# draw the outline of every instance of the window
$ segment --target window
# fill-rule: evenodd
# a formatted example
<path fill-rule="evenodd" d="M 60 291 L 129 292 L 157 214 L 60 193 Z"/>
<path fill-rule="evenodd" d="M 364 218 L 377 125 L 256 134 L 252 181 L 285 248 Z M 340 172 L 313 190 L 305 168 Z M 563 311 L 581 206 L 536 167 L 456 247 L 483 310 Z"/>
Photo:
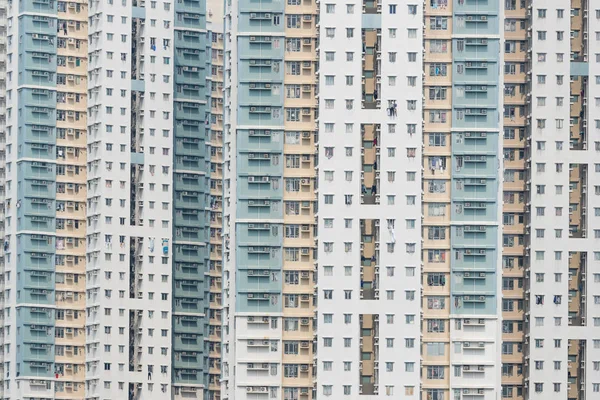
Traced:
<path fill-rule="evenodd" d="M 433 30 L 447 30 L 448 28 L 448 17 L 431 17 L 429 20 L 430 29 Z"/>
<path fill-rule="evenodd" d="M 427 379 L 434 380 L 441 380 L 445 379 L 445 371 L 444 366 L 427 366 Z"/>
<path fill-rule="evenodd" d="M 431 53 L 435 53 L 440 54 L 449 52 L 448 51 L 448 42 L 447 40 L 435 39 L 436 40 L 431 40 L 429 41 L 430 51 Z"/>
<path fill-rule="evenodd" d="M 428 309 L 436 309 L 440 310 L 445 309 L 445 298 L 440 296 L 429 296 L 431 297 L 427 297 L 427 305 Z"/>

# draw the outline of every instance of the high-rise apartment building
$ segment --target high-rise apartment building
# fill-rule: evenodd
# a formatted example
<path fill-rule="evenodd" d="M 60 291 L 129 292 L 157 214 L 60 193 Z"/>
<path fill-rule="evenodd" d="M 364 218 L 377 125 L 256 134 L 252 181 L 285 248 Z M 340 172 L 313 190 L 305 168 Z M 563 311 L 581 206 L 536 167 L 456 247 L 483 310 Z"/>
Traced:
<path fill-rule="evenodd" d="M 493 1 L 432 1 L 425 5 L 424 75 L 425 79 L 423 90 L 425 101 L 424 123 L 423 190 L 423 240 L 422 311 L 423 315 L 422 374 L 422 393 L 428 399 L 497 399 L 500 386 L 501 311 L 500 264 L 502 252 L 500 241 L 501 192 L 502 188 L 501 158 L 502 61 L 502 17 L 501 2 Z"/>
<path fill-rule="evenodd" d="M 4 205 L 5 193 L 5 154 L 6 132 L 6 55 L 7 3 L 4 1 L 0 1 L 0 197 L 1 201 L 0 208 L 0 236 L 4 244 L 4 235 L 5 209 Z M 0 245 L 0 325 L 3 325 L 4 315 L 3 308 L 4 310 L 4 248 Z M 0 350 L 0 376 L 4 376 L 4 365 L 3 352 Z M 3 395 L 3 386 L 0 382 L 0 395 Z M 1 334 L 2 326 L 0 326 L 0 336 Z"/>
<path fill-rule="evenodd" d="M 222 399 L 283 398 L 307 400 L 313 396 L 314 374 L 315 285 L 317 188 L 316 166 L 318 71 L 318 4 L 313 0 L 255 2 L 251 1 L 227 2 L 225 9 L 225 92 L 224 139 L 225 147 L 223 208 L 224 218 L 224 310 Z"/>
<path fill-rule="evenodd" d="M 594 399 L 600 391 L 600 252 L 595 241 L 600 238 L 600 138 L 600 6 L 589 0 L 430 0 L 341 2 L 322 0 L 155 0 L 0 0 L 0 293 L 0 399 L 119 399 L 286 400 L 388 398 L 439 400 Z"/>
<path fill-rule="evenodd" d="M 318 281 L 317 396 L 358 398 L 365 396 L 388 397 L 419 396 L 420 350 L 421 202 L 421 151 L 422 130 L 423 8 L 416 5 L 397 4 L 393 6 L 366 1 L 353 4 L 321 4 L 319 76 L 319 237 Z"/>
<path fill-rule="evenodd" d="M 209 11 L 204 1 L 184 0 L 173 2 L 107 1 L 31 1 L 2 3 L 2 84 L 6 76 L 6 112 L 3 116 L 3 169 L 6 173 L 3 216 L 3 398 L 35 399 L 178 398 L 219 399 L 221 310 L 220 241 L 222 151 L 222 50 L 222 5 L 215 3 Z"/>

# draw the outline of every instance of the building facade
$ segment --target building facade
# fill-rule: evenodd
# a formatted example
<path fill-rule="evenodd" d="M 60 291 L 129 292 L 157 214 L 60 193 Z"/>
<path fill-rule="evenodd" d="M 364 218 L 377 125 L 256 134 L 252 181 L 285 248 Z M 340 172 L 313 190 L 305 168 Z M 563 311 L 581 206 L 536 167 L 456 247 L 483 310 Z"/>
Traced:
<path fill-rule="evenodd" d="M 224 312 L 222 399 L 237 399 L 270 397 L 308 400 L 313 397 L 314 327 L 314 295 L 316 251 L 315 245 L 317 200 L 316 151 L 317 136 L 318 6 L 314 0 L 280 2 L 228 2 L 225 7 L 225 49 L 224 182 L 224 278 L 226 287 L 223 294 Z"/>
<path fill-rule="evenodd" d="M 319 232 L 317 340 L 317 393 L 319 397 L 356 398 L 367 396 L 374 398 L 419 396 L 420 350 L 420 264 L 421 154 L 422 128 L 422 5 L 391 5 L 366 1 L 353 4 L 321 3 L 320 31 L 319 122 Z"/>
<path fill-rule="evenodd" d="M 549 5 L 537 5 L 531 12 L 531 98 L 527 124 L 529 133 L 526 157 L 528 177 L 528 195 L 529 228 L 525 263 L 528 273 L 529 304 L 528 345 L 529 381 L 525 393 L 528 398 L 540 398 L 551 394 L 572 399 L 593 398 L 600 390 L 598 373 L 600 340 L 594 333 L 599 325 L 597 286 L 600 281 L 598 266 L 600 255 L 594 242 L 600 237 L 596 218 L 600 213 L 597 197 L 600 190 L 598 183 L 598 153 L 600 146 L 596 136 L 599 126 L 597 113 L 598 101 L 598 48 L 600 11 L 594 2 L 573 0 Z"/>
<path fill-rule="evenodd" d="M 398 398 L 436 400 L 546 399 L 591 400 L 600 394 L 600 299 L 599 202 L 600 100 L 600 6 L 588 0 L 432 0 L 339 2 L 308 0 L 176 1 L 104 0 L 0 2 L 0 201 L 0 292 L 0 399 L 231 399 Z"/>
<path fill-rule="evenodd" d="M 99 399 L 104 398 L 219 398 L 220 352 L 220 205 L 221 143 L 222 59 L 209 56 L 222 40 L 220 21 L 216 21 L 214 38 L 207 17 L 222 16 L 221 3 L 210 14 L 204 1 L 171 2 L 35 1 L 2 3 L 2 151 L 3 184 L 3 303 L 3 398 Z"/>

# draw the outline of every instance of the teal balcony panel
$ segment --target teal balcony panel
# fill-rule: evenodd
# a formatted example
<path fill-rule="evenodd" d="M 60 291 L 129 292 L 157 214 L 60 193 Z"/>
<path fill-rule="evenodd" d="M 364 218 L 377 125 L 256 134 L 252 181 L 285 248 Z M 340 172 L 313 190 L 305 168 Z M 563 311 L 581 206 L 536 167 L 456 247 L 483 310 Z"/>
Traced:
<path fill-rule="evenodd" d="M 245 224 L 240 223 L 236 225 L 236 239 L 239 246 L 283 246 L 283 225 L 270 223 L 257 222 Z"/>
<path fill-rule="evenodd" d="M 206 180 L 204 175 L 195 174 L 187 173 L 175 173 L 175 177 L 174 184 L 175 190 L 190 191 L 198 191 L 202 192 L 206 191 Z"/>
<path fill-rule="evenodd" d="M 452 135 L 453 138 L 452 143 L 452 151 L 454 155 L 465 155 L 488 154 L 496 155 L 498 152 L 499 145 L 497 132 L 482 132 L 475 129 L 469 132 L 453 132 Z"/>
<path fill-rule="evenodd" d="M 471 129 L 475 130 L 480 129 L 500 129 L 499 114 L 496 108 L 475 107 L 471 108 L 454 108 L 452 115 L 452 129 Z"/>
<path fill-rule="evenodd" d="M 175 120 L 175 124 L 174 135 L 177 138 L 187 138 L 196 140 L 194 141 L 189 141 L 189 143 L 196 143 L 200 141 L 204 142 L 206 138 L 206 134 L 207 128 L 205 125 L 205 121 L 200 121 L 196 119 L 189 119 L 181 118 Z M 200 144 L 194 147 L 196 148 L 200 148 L 204 147 L 204 144 Z"/>
<path fill-rule="evenodd" d="M 144 159 L 145 157 L 144 153 L 132 152 L 131 155 L 131 164 L 144 165 L 145 161 Z"/>
<path fill-rule="evenodd" d="M 145 80 L 133 79 L 131 81 L 131 90 L 134 91 L 141 92 L 145 92 Z"/>
<path fill-rule="evenodd" d="M 23 289 L 20 296 L 20 299 L 17 299 L 17 303 L 28 304 L 53 305 L 55 302 L 55 294 L 53 290 L 41 289 Z"/>
<path fill-rule="evenodd" d="M 18 163 L 18 174 L 20 179 L 31 180 L 46 180 L 55 181 L 56 177 L 55 172 L 55 164 L 46 162 L 30 161 L 23 161 Z"/>
<path fill-rule="evenodd" d="M 188 107 L 193 105 L 194 107 L 197 103 L 189 103 L 189 102 L 200 101 L 204 101 L 206 98 L 206 89 L 204 85 L 196 84 L 175 84 L 175 90 L 176 92 L 174 96 L 174 100 L 179 103 L 180 102 L 188 102 Z"/>
<path fill-rule="evenodd" d="M 29 1 L 24 1 L 18 3 L 20 13 L 26 13 L 24 12 L 35 13 L 46 14 L 50 16 L 56 16 L 57 12 L 56 6 L 56 2 L 52 0 L 33 0 Z"/>
<path fill-rule="evenodd" d="M 238 124 L 243 125 L 254 125 L 262 128 L 275 127 L 279 127 L 283 125 L 283 108 L 275 106 L 262 106 L 244 105 L 240 104 L 238 108 Z"/>
<path fill-rule="evenodd" d="M 55 151 L 55 146 L 48 144 L 29 143 L 21 147 L 18 152 L 18 156 L 24 158 L 31 158 L 48 161 L 55 160 L 56 156 Z"/>
<path fill-rule="evenodd" d="M 22 272 L 19 280 L 17 285 L 19 290 L 28 289 L 36 289 L 53 290 L 55 285 L 54 274 L 48 271 L 38 271 L 29 269 Z"/>
<path fill-rule="evenodd" d="M 464 85 L 454 85 L 452 94 L 453 106 L 457 108 L 469 108 L 494 107 L 498 102 L 499 97 L 498 92 L 498 86 L 492 85 L 480 84 L 476 82 L 472 82 Z"/>
<path fill-rule="evenodd" d="M 185 99 L 180 101 L 176 101 L 175 104 L 174 118 L 177 120 L 185 120 L 200 121 L 202 126 L 205 121 L 206 105 L 204 104 L 185 102 Z M 201 100 L 205 100 L 204 98 Z"/>
<path fill-rule="evenodd" d="M 466 178 L 454 179 L 453 177 L 452 184 L 452 200 L 457 201 L 495 201 L 498 195 L 498 181 L 493 179 L 483 178 Z"/>
<path fill-rule="evenodd" d="M 452 5 L 455 16 L 456 15 L 467 13 L 474 13 L 492 15 L 497 15 L 499 10 L 499 1 L 495 0 L 452 0 Z"/>
<path fill-rule="evenodd" d="M 281 199 L 277 200 L 273 199 L 259 200 L 237 198 L 237 212 L 238 218 L 244 220 L 244 219 L 257 220 L 275 218 L 281 218 L 283 208 Z"/>
<path fill-rule="evenodd" d="M 175 64 L 177 67 L 181 67 L 185 66 L 190 67 L 196 67 L 202 70 L 207 63 L 207 58 L 206 53 L 204 48 L 200 48 L 200 44 L 193 47 L 195 48 L 189 48 L 185 47 L 178 49 L 175 53 Z"/>
<path fill-rule="evenodd" d="M 251 106 L 269 106 L 274 107 L 283 104 L 284 100 L 282 86 L 281 84 L 275 84 L 261 80 L 262 81 L 246 82 L 240 83 L 238 86 L 238 98 L 240 102 L 240 105 Z"/>
<path fill-rule="evenodd" d="M 206 172 L 206 165 L 204 158 L 195 156 L 185 155 L 180 156 L 176 154 L 175 161 L 175 170 L 180 172 L 183 171 L 198 172 L 196 173 Z"/>
<path fill-rule="evenodd" d="M 204 138 L 193 138 L 186 136 L 181 137 L 178 129 L 175 142 L 175 154 L 178 156 L 192 156 L 200 158 L 202 160 L 206 160 L 206 146 Z"/>
<path fill-rule="evenodd" d="M 245 152 L 249 153 L 256 152 L 283 153 L 284 136 L 284 132 L 279 130 L 270 130 L 262 128 L 264 129 L 242 130 L 238 130 L 238 137 L 237 148 L 240 153 Z"/>
<path fill-rule="evenodd" d="M 461 295 L 477 294 L 482 295 L 486 295 L 495 294 L 496 292 L 497 277 L 495 273 L 485 272 L 478 272 L 462 271 L 460 272 L 453 272 L 452 277 L 451 290 L 452 294 Z"/>
<path fill-rule="evenodd" d="M 173 345 L 173 350 L 176 351 L 195 352 L 202 353 L 204 346 L 204 340 L 202 335 L 195 333 L 181 333 L 175 332 L 174 336 Z"/>
<path fill-rule="evenodd" d="M 455 155 L 452 158 L 452 165 L 453 177 L 458 178 L 491 178 L 496 179 L 498 172 L 498 161 L 496 155 L 474 154 L 469 155 Z"/>
<path fill-rule="evenodd" d="M 204 383 L 202 371 L 203 371 L 202 365 L 201 363 L 195 364 L 196 368 L 177 368 L 178 363 L 174 363 L 174 385 L 199 385 Z"/>
<path fill-rule="evenodd" d="M 285 3 L 275 0 L 248 0 L 238 5 L 238 11 L 240 14 L 244 13 L 252 13 L 257 11 L 281 14 L 283 14 L 284 10 Z"/>
<path fill-rule="evenodd" d="M 236 310 L 239 312 L 264 313 L 282 313 L 282 303 L 280 294 L 263 292 L 245 293 L 240 293 L 238 292 L 236 296 Z"/>
<path fill-rule="evenodd" d="M 191 210 L 186 209 L 182 210 L 177 210 L 175 217 L 175 226 L 180 227 L 195 227 L 199 225 L 199 224 L 203 222 L 201 219 L 202 215 L 198 214 L 198 210 Z"/>
<path fill-rule="evenodd" d="M 182 298 L 202 300 L 204 299 L 203 282 L 191 280 L 175 280 L 175 288 L 173 294 L 175 298 Z"/>
<path fill-rule="evenodd" d="M 189 30 L 178 28 L 175 32 L 175 36 L 174 45 L 175 49 L 180 49 L 184 48 L 191 49 L 206 49 L 206 34 L 195 30 Z"/>
<path fill-rule="evenodd" d="M 174 297 L 174 313 L 204 313 L 204 300 L 197 298 Z"/>
<path fill-rule="evenodd" d="M 24 263 L 26 265 L 32 269 L 50 271 L 55 271 L 55 253 L 29 252 L 21 252 L 20 256 Z"/>
<path fill-rule="evenodd" d="M 240 78 L 246 81 L 257 81 L 278 83 L 282 83 L 284 79 L 284 73 L 285 69 L 283 68 L 284 62 L 279 58 L 265 58 L 259 55 L 250 58 L 246 58 L 238 60 L 238 66 L 240 73 Z"/>
<path fill-rule="evenodd" d="M 203 260 L 208 258 L 208 251 L 206 247 L 202 245 L 184 244 L 175 244 L 174 247 L 174 260 L 186 263 L 194 263 L 198 268 L 203 269 Z"/>
<path fill-rule="evenodd" d="M 57 38 L 54 31 L 52 34 L 40 34 L 32 32 L 27 32 L 21 44 L 20 52 L 24 53 L 27 52 L 44 52 L 53 54 L 57 54 Z"/>
<path fill-rule="evenodd" d="M 206 79 L 204 67 L 197 67 L 181 66 L 176 68 L 175 75 L 175 83 L 181 85 L 198 85 L 204 88 Z"/>
<path fill-rule="evenodd" d="M 183 0 L 183 1 L 175 3 L 175 12 L 197 13 L 205 16 L 207 5 L 206 0 Z"/>
<path fill-rule="evenodd" d="M 453 243 L 452 252 L 456 255 L 451 260 L 451 272 L 457 272 L 466 271 L 473 274 L 486 273 L 496 273 L 496 258 L 498 253 L 496 247 L 497 246 L 488 246 L 482 245 L 470 246 L 454 245 Z"/>
<path fill-rule="evenodd" d="M 362 29 L 381 29 L 382 23 L 382 18 L 381 14 L 369 14 L 363 13 L 362 16 Z"/>
<path fill-rule="evenodd" d="M 49 89 L 43 89 L 37 88 L 33 89 L 27 88 L 22 88 L 18 90 L 18 94 L 19 104 L 29 107 L 36 107 L 43 106 L 53 108 L 55 107 L 56 97 L 56 91 Z M 46 58 L 43 58 L 40 62 L 41 64 L 45 65 L 49 64 Z M 32 123 L 25 121 L 26 124 L 30 125 Z"/>
<path fill-rule="evenodd" d="M 280 12 L 275 13 L 264 9 L 260 7 L 248 13 L 242 12 L 238 14 L 238 32 L 251 32 L 270 33 L 282 35 L 285 33 L 285 15 Z M 300 21 L 299 28 L 301 25 L 302 21 Z M 308 17 L 312 17 L 311 15 L 307 15 Z"/>
<path fill-rule="evenodd" d="M 204 271 L 203 265 L 181 262 L 175 262 L 175 268 L 173 274 L 173 279 L 188 280 L 202 280 L 204 276 Z"/>
<path fill-rule="evenodd" d="M 452 45 L 453 47 L 453 57 L 456 62 L 466 61 L 493 62 L 497 63 L 500 50 L 500 44 L 498 39 L 491 39 L 484 37 L 468 37 L 470 38 L 453 39 Z"/>
<path fill-rule="evenodd" d="M 453 83 L 459 85 L 467 85 L 476 83 L 482 85 L 498 85 L 499 68 L 499 64 L 495 62 L 466 60 L 456 61 L 453 65 L 453 73 L 452 75 Z"/>
<path fill-rule="evenodd" d="M 476 316 L 481 315 L 493 315 L 497 314 L 497 297 L 494 295 L 483 295 L 475 294 L 473 295 L 452 295 L 452 309 L 451 313 L 454 315 L 472 315 Z"/>
<path fill-rule="evenodd" d="M 50 88 L 55 86 L 55 76 L 57 75 L 51 72 L 36 70 L 25 70 L 24 72 L 19 74 L 19 85 L 32 85 L 46 87 Z"/>
<path fill-rule="evenodd" d="M 23 377 L 34 377 L 45 378 L 49 379 L 54 378 L 53 364 L 52 362 L 32 361 L 29 361 L 20 363 L 21 371 L 18 371 L 19 375 Z"/>
<path fill-rule="evenodd" d="M 35 343 L 50 344 L 54 343 L 54 320 L 50 323 L 44 323 L 40 322 L 38 323 L 33 322 L 29 324 L 25 323 L 19 326 L 19 338 L 21 338 L 23 343 Z M 19 309 L 25 309 L 28 307 L 22 307 Z"/>
<path fill-rule="evenodd" d="M 51 77 L 53 83 L 57 70 L 56 63 L 54 62 L 55 56 L 50 53 L 40 52 L 25 52 L 23 61 L 19 66 L 19 76 L 27 73 L 34 77 L 34 71 L 36 76 L 40 76 Z M 41 91 L 40 89 L 21 89 L 21 92 L 28 92 Z M 36 72 L 46 72 L 46 74 L 39 74 Z M 50 92 L 53 98 L 54 92 Z"/>
<path fill-rule="evenodd" d="M 206 196 L 204 193 L 187 191 L 179 191 L 174 194 L 175 196 L 175 209 L 190 209 L 188 208 L 196 209 L 203 209 L 207 207 Z"/>
<path fill-rule="evenodd" d="M 188 242 L 199 243 L 203 243 L 208 241 L 208 232 L 204 229 L 200 227 L 182 226 L 177 226 L 175 235 L 174 236 L 174 240 Z"/>
<path fill-rule="evenodd" d="M 250 267 L 257 267 L 269 269 L 280 269 L 283 262 L 282 251 L 281 247 L 254 246 L 243 247 L 239 246 L 236 248 L 237 254 L 237 268 L 241 268 L 241 266 Z"/>
<path fill-rule="evenodd" d="M 238 157 L 238 171 L 245 175 L 270 175 L 283 176 L 283 164 L 281 160 L 282 156 L 280 152 L 269 152 L 257 150 L 257 152 L 241 153 Z"/>
<path fill-rule="evenodd" d="M 145 7 L 136 6 L 132 6 L 132 18 L 145 19 L 146 17 L 146 11 Z"/>
<path fill-rule="evenodd" d="M 455 10 L 453 18 L 453 35 L 477 35 L 486 36 L 499 35 L 499 22 L 498 15 L 492 14 L 486 14 L 484 10 L 477 9 L 473 12 L 469 12 L 466 10 Z"/>
<path fill-rule="evenodd" d="M 279 36 L 261 35 L 253 35 L 251 36 L 239 36 L 237 40 L 239 49 L 238 58 L 241 59 L 256 58 L 258 57 L 283 60 L 284 56 L 284 47 L 285 38 L 283 35 Z M 272 42 L 279 41 L 279 47 Z"/>
<path fill-rule="evenodd" d="M 473 202 L 467 201 L 455 201 L 452 202 L 451 213 L 451 220 L 457 222 L 484 221 L 491 222 L 497 220 L 498 203 L 494 201 L 488 202 L 483 202 L 477 201 Z"/>
<path fill-rule="evenodd" d="M 175 7 L 176 13 L 175 28 L 183 28 L 202 29 L 206 29 L 206 17 L 202 9 L 195 12 L 188 12 L 180 11 L 177 6 Z"/>
<path fill-rule="evenodd" d="M 41 106 L 28 107 L 24 107 L 22 116 L 28 124 L 43 125 L 50 125 L 55 123 L 56 119 L 56 109 L 52 106 L 47 106 L 39 105 Z"/>
<path fill-rule="evenodd" d="M 178 315 L 173 315 L 173 324 L 174 331 L 178 333 L 197 334 L 202 331 L 203 323 L 203 318 L 200 316 L 192 316 L 188 315 L 184 316 Z"/>
<path fill-rule="evenodd" d="M 55 324 L 54 315 L 54 310 L 50 308 L 34 307 L 20 307 L 17 312 L 20 322 L 20 331 L 26 330 L 32 332 L 38 332 L 36 329 L 31 330 L 29 325 L 42 325 L 46 326 L 39 335 L 40 336 L 45 336 L 47 329 Z M 37 333 L 35 335 L 37 338 Z"/>
<path fill-rule="evenodd" d="M 281 176 L 257 175 L 250 175 L 248 176 L 238 176 L 237 183 L 237 191 L 239 198 L 250 198 L 258 200 L 263 199 L 283 199 L 283 184 Z"/>
<path fill-rule="evenodd" d="M 570 75 L 573 76 L 589 76 L 589 63 L 585 62 L 573 62 L 573 60 L 570 64 Z"/>
<path fill-rule="evenodd" d="M 53 217 L 35 216 L 26 216 L 25 218 L 17 222 L 17 227 L 19 230 L 34 231 L 45 232 L 47 233 L 55 231 L 55 220 Z"/>
<path fill-rule="evenodd" d="M 281 275 L 281 271 L 277 270 L 263 269 L 247 269 L 243 270 L 239 270 L 239 274 L 237 277 L 236 290 L 239 292 L 261 292 L 277 294 L 281 294 L 282 290 Z"/>
<path fill-rule="evenodd" d="M 31 143 L 31 144 L 42 145 L 47 145 L 52 146 L 56 143 L 55 130 L 54 128 L 49 126 L 43 125 L 25 125 L 21 135 L 19 136 L 18 141 L 19 145 L 26 146 Z"/>
<path fill-rule="evenodd" d="M 52 363 L 54 360 L 54 348 L 52 344 L 32 343 L 26 343 L 22 345 L 22 351 L 21 358 L 22 362 L 37 362 Z"/>
<path fill-rule="evenodd" d="M 39 197 L 54 198 L 56 193 L 56 185 L 54 180 L 30 179 L 19 182 L 24 189 L 23 195 L 27 197 Z"/>
<path fill-rule="evenodd" d="M 19 30 L 22 32 L 32 33 L 36 33 L 39 35 L 45 35 L 56 36 L 56 30 L 57 20 L 56 16 L 34 15 L 24 15 L 19 18 Z"/>
<path fill-rule="evenodd" d="M 494 248 L 498 243 L 498 226 L 482 225 L 476 225 L 475 221 L 472 225 L 451 226 L 451 240 L 452 246 L 465 247 L 476 247 L 480 246 L 484 248 Z"/>
<path fill-rule="evenodd" d="M 47 234 L 39 233 L 34 234 L 17 234 L 17 246 L 20 252 L 36 252 L 49 253 L 54 252 L 55 248 L 55 237 Z M 25 265 L 24 268 L 28 268 L 31 266 Z"/>

